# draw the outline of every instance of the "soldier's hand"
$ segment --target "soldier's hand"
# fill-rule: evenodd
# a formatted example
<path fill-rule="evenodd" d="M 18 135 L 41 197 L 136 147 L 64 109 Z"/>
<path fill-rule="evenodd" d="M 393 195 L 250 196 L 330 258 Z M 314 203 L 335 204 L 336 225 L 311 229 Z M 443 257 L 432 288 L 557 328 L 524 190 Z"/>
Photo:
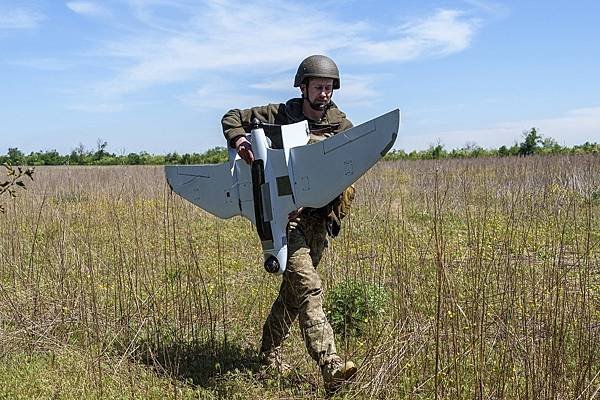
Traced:
<path fill-rule="evenodd" d="M 253 155 L 251 143 L 243 136 L 242 136 L 236 140 L 235 145 L 236 151 L 241 158 L 248 164 L 251 164 L 254 159 L 254 155 Z"/>
<path fill-rule="evenodd" d="M 300 207 L 300 208 L 288 214 L 288 221 L 292 221 L 296 220 L 299 216 L 303 209 L 303 207 Z"/>

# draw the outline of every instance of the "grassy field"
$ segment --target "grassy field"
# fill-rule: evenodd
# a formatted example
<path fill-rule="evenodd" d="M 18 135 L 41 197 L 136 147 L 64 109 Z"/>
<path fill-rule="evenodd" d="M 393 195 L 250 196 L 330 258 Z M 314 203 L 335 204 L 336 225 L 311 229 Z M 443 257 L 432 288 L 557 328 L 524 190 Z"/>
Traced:
<path fill-rule="evenodd" d="M 338 350 L 360 366 L 356 381 L 338 398 L 445 399 L 592 399 L 600 396 L 600 155 L 589 155 L 380 163 L 357 183 L 357 199 L 339 237 L 332 241 L 319 268 L 327 294 L 347 278 L 380 288 L 387 296 L 384 316 L 366 321 L 362 336 L 338 336 Z M 236 399 L 320 398 L 324 395 L 318 369 L 307 355 L 296 326 L 283 353 L 299 372 L 291 379 L 259 380 L 256 350 L 264 321 L 281 280 L 263 271 L 259 240 L 246 219 L 218 220 L 169 192 L 160 167 L 38 167 L 34 181 L 0 216 L 0 399 L 38 398 L 91 399 L 231 398 Z"/>

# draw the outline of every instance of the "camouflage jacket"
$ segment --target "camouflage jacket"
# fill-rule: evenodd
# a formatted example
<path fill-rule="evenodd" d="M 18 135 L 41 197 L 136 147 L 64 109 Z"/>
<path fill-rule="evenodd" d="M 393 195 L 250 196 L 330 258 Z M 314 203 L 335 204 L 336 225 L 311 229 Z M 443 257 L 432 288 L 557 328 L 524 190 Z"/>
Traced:
<path fill-rule="evenodd" d="M 228 143 L 232 148 L 234 142 L 238 137 L 250 132 L 251 121 L 255 118 L 262 122 L 273 124 L 286 125 L 302 121 L 307 119 L 304 115 L 302 109 L 302 98 L 294 98 L 285 103 L 277 104 L 271 104 L 242 110 L 238 109 L 234 109 L 227 112 L 222 119 L 222 124 L 223 132 Z M 310 129 L 312 133 L 313 141 L 317 136 L 327 137 L 349 129 L 353 126 L 344 113 L 332 102 L 321 121 L 316 121 L 308 120 Z M 265 130 L 265 134 L 269 137 L 269 132 Z"/>
<path fill-rule="evenodd" d="M 307 119 L 304 115 L 302 109 L 303 100 L 299 98 L 292 98 L 285 103 L 277 104 L 271 104 L 242 110 L 238 109 L 232 109 L 225 114 L 221 120 L 224 135 L 228 143 L 232 148 L 237 138 L 250 132 L 251 122 L 254 118 L 266 123 L 283 125 L 295 123 Z M 327 223 L 328 232 L 332 236 L 336 236 L 340 228 L 341 220 L 347 213 L 351 202 L 354 197 L 354 188 L 350 187 L 324 207 L 317 209 L 308 208 L 302 213 L 324 218 Z M 332 102 L 322 119 L 318 121 L 308 120 L 311 136 L 310 142 L 318 141 L 351 128 L 353 126 L 344 113 Z M 265 131 L 266 136 L 270 136 L 268 130 Z"/>

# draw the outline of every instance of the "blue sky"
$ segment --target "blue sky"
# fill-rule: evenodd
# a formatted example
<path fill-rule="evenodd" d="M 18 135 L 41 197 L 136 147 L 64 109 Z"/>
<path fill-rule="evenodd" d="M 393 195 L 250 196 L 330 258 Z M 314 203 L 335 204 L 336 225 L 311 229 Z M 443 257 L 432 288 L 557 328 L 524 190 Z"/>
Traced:
<path fill-rule="evenodd" d="M 0 154 L 5 154 L 9 147 L 17 147 L 26 152 L 55 149 L 64 154 L 81 144 L 93 150 L 101 138 L 112 152 L 200 152 L 224 144 L 219 119 L 229 109 L 281 102 L 298 94 L 291 84 L 299 61 L 311 54 L 327 54 L 337 62 L 342 73 L 341 90 L 334 92 L 334 100 L 356 125 L 397 107 L 402 110 L 402 125 L 395 149 L 424 149 L 439 142 L 449 149 L 474 143 L 487 148 L 521 141 L 523 131 L 536 126 L 542 135 L 567 146 L 600 139 L 600 1 L 498 1 L 476 0 L 450 1 L 326 1 L 132 0 L 76 1 L 44 0 L 0 0 Z"/>

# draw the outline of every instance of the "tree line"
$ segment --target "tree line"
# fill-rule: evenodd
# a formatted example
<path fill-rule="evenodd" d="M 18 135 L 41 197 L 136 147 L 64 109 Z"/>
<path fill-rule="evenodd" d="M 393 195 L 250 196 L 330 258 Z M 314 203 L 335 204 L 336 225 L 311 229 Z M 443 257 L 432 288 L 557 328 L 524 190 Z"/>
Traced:
<path fill-rule="evenodd" d="M 0 155 L 0 164 L 39 166 L 48 165 L 154 165 L 177 164 L 212 164 L 224 162 L 228 159 L 228 150 L 223 147 L 217 147 L 210 149 L 203 153 L 188 153 L 180 154 L 176 152 L 160 155 L 153 154 L 143 151 L 138 153 L 120 154 L 111 153 L 107 150 L 108 142 L 99 142 L 95 150 L 90 150 L 81 145 L 74 149 L 69 154 L 63 155 L 55 150 L 31 152 L 27 155 L 17 148 L 9 148 L 5 156 Z"/>
<path fill-rule="evenodd" d="M 107 150 L 108 143 L 104 141 L 98 141 L 97 148 L 93 150 L 87 149 L 81 144 L 68 154 L 62 155 L 55 150 L 33 152 L 26 154 L 17 148 L 9 148 L 6 155 L 0 155 L 0 164 L 37 166 L 48 165 L 153 165 L 176 164 L 212 164 L 224 162 L 228 159 L 228 150 L 223 147 L 217 147 L 210 149 L 203 153 L 185 153 L 181 154 L 174 152 L 163 155 L 152 154 L 145 152 L 124 154 L 118 155 Z M 411 160 L 457 158 L 521 156 L 526 156 L 536 154 L 567 154 L 600 153 L 600 144 L 588 142 L 571 147 L 561 146 L 552 138 L 543 138 L 535 127 L 523 133 L 523 141 L 509 147 L 505 146 L 495 149 L 486 149 L 474 144 L 469 144 L 459 149 L 446 150 L 443 144 L 432 145 L 426 150 L 406 152 L 402 150 L 392 150 L 383 159 L 388 160 Z"/>
<path fill-rule="evenodd" d="M 453 149 L 449 151 L 444 148 L 443 144 L 431 145 L 427 150 L 407 152 L 400 150 L 392 150 L 383 158 L 387 160 L 414 160 L 433 159 L 456 158 L 495 157 L 518 156 L 527 156 L 537 154 L 571 154 L 600 153 L 600 144 L 596 143 L 586 142 L 584 144 L 571 147 L 559 145 L 554 139 L 542 137 L 536 128 L 531 128 L 530 130 L 523 132 L 523 141 L 508 147 L 504 145 L 498 148 L 486 149 L 474 144 L 469 144 L 459 149 Z"/>

